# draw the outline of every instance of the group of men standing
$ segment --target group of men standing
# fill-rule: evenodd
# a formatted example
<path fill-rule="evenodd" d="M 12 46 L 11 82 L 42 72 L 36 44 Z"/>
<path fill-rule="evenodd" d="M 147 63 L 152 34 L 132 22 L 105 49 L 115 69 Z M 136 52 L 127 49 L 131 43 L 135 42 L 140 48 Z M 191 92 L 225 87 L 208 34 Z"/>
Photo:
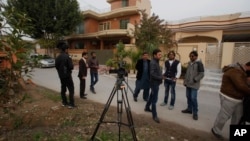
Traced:
<path fill-rule="evenodd" d="M 174 58 L 176 55 L 174 51 L 170 51 L 167 55 L 168 59 L 164 63 L 164 72 L 159 63 L 162 57 L 162 53 L 160 49 L 155 49 L 152 54 L 152 59 L 149 61 L 149 55 L 146 51 L 142 54 L 142 58 L 138 60 L 136 66 L 137 72 L 136 79 L 137 77 L 136 84 L 133 96 L 135 102 L 136 102 L 141 89 L 143 89 L 143 98 L 146 103 L 144 110 L 147 112 L 152 112 L 152 117 L 155 122 L 160 123 L 157 113 L 156 106 L 158 99 L 159 87 L 164 80 L 165 94 L 163 101 L 160 105 L 165 106 L 168 104 L 169 92 L 171 93 L 170 103 L 168 107 L 169 111 L 174 109 L 176 93 L 175 88 L 177 79 L 181 76 L 182 69 L 180 61 Z M 233 65 L 225 66 L 223 69 L 222 83 L 220 92 L 221 108 L 217 116 L 213 127 L 211 131 L 215 137 L 222 139 L 221 131 L 227 121 L 231 118 L 231 124 L 238 124 L 242 122 L 243 108 L 242 101 L 247 95 L 250 96 L 250 80 L 246 78 L 250 76 L 250 61 L 244 65 L 238 63 Z M 188 63 L 183 83 L 186 88 L 187 108 L 181 111 L 182 113 L 191 114 L 194 120 L 198 120 L 198 106 L 197 97 L 200 86 L 200 82 L 204 76 L 204 68 L 203 63 L 199 60 L 197 51 L 191 51 L 189 54 L 190 61 Z M 61 49 L 61 53 L 56 59 L 56 69 L 57 69 L 61 84 L 61 91 L 62 105 L 71 108 L 75 108 L 74 97 L 74 85 L 71 74 L 74 66 L 72 60 L 67 52 L 68 46 L 65 42 L 60 42 L 57 47 Z M 89 60 L 87 52 L 83 52 L 82 57 L 79 61 L 79 71 L 78 75 L 80 82 L 80 98 L 86 99 L 85 88 L 86 85 L 87 69 L 90 68 L 91 83 L 90 88 L 91 92 L 95 94 L 94 86 L 98 81 L 98 72 L 99 64 L 95 52 L 91 52 L 91 57 Z M 66 96 L 66 91 L 67 87 L 69 91 L 69 103 Z"/>
<path fill-rule="evenodd" d="M 163 102 L 159 105 L 164 106 L 168 104 L 169 90 L 171 94 L 170 103 L 168 109 L 171 110 L 174 108 L 176 92 L 175 93 L 176 80 L 180 77 L 181 73 L 181 63 L 175 59 L 175 52 L 171 51 L 167 54 L 168 59 L 164 63 L 165 71 L 162 72 L 159 63 L 162 55 L 160 49 L 153 50 L 153 57 L 150 62 L 148 57 L 148 53 L 144 52 L 141 59 L 137 61 L 136 68 L 138 72 L 137 73 L 136 87 L 134 93 L 134 101 L 137 102 L 138 95 L 141 89 L 144 89 L 143 95 L 143 99 L 147 102 L 144 110 L 147 112 L 152 112 L 153 120 L 158 123 L 160 122 L 159 118 L 158 118 L 156 109 L 156 105 L 158 98 L 159 86 L 164 79 L 165 92 L 165 96 Z M 250 99 L 250 62 L 248 62 L 244 65 L 238 63 L 226 66 L 222 69 L 223 73 L 222 82 L 220 92 L 221 107 L 213 126 L 211 130 L 212 134 L 219 139 L 223 139 L 221 132 L 226 122 L 231 118 L 231 125 L 237 125 L 247 121 L 250 122 Z M 186 72 L 184 78 L 184 83 L 183 83 L 186 88 L 187 108 L 180 112 L 187 114 L 192 114 L 194 120 L 198 120 L 198 104 L 197 99 L 198 91 L 200 87 L 200 82 L 204 76 L 204 67 L 202 63 L 198 58 L 198 53 L 195 51 L 191 51 L 189 54 L 190 61 L 188 63 Z M 242 103 L 248 99 L 248 103 L 244 103 L 244 108 Z M 149 88 L 151 89 L 151 93 L 149 95 Z"/>
<path fill-rule="evenodd" d="M 147 102 L 144 110 L 147 112 L 152 112 L 153 120 L 159 124 L 160 121 L 157 115 L 156 106 L 158 99 L 159 85 L 164 81 L 165 90 L 165 94 L 163 102 L 159 105 L 163 106 L 167 105 L 169 96 L 169 91 L 171 94 L 171 98 L 170 103 L 168 109 L 170 110 L 174 109 L 175 100 L 176 92 L 175 93 L 176 80 L 180 77 L 181 73 L 181 64 L 179 60 L 175 59 L 176 55 L 174 51 L 170 51 L 167 56 L 168 58 L 164 63 L 165 71 L 162 72 L 159 62 L 162 56 L 161 50 L 155 49 L 153 52 L 153 57 L 150 62 L 148 53 L 146 52 L 142 53 L 142 58 L 138 60 L 136 65 L 137 73 L 136 78 L 137 78 L 136 82 L 136 86 L 134 92 L 134 101 L 138 102 L 137 101 L 138 95 L 141 89 L 143 89 L 143 99 Z M 186 86 L 187 108 L 184 110 L 182 110 L 182 113 L 186 113 L 193 114 L 193 119 L 198 121 L 198 108 L 197 95 L 201 80 L 204 76 L 204 68 L 202 62 L 198 60 L 198 54 L 195 50 L 189 53 L 190 60 L 189 64 L 188 62 L 187 70 L 185 75 L 184 86 Z M 151 93 L 149 95 L 149 89 L 151 89 Z"/>
<path fill-rule="evenodd" d="M 71 109 L 75 107 L 76 107 L 74 101 L 74 85 L 72 77 L 72 71 L 74 68 L 73 62 L 67 51 L 68 49 L 68 44 L 65 42 L 59 42 L 57 46 L 61 51 L 61 52 L 56 59 L 55 65 L 60 79 L 61 85 L 61 90 L 62 106 L 69 106 L 67 107 Z M 79 61 L 79 70 L 78 75 L 80 82 L 80 98 L 85 99 L 86 99 L 87 94 L 85 92 L 87 74 L 87 70 L 89 67 L 90 71 L 91 80 L 90 89 L 93 94 L 97 94 L 94 88 L 95 85 L 98 81 L 98 73 L 99 63 L 96 57 L 96 53 L 95 52 L 91 52 L 91 57 L 92 58 L 88 59 L 88 53 L 83 51 L 82 56 L 82 57 Z M 69 94 L 69 101 L 67 100 L 66 93 L 67 88 L 68 88 Z"/>

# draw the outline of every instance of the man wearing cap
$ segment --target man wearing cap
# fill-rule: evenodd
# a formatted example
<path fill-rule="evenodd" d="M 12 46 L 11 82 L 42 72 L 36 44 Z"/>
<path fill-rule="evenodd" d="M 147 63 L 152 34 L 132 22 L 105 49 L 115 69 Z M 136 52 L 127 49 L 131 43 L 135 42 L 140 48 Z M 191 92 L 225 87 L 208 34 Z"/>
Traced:
<path fill-rule="evenodd" d="M 56 68 L 60 79 L 61 85 L 61 90 L 62 106 L 67 106 L 71 109 L 75 107 L 74 100 L 74 85 L 71 74 L 73 69 L 73 64 L 72 60 L 68 54 L 68 45 L 66 42 L 62 42 L 62 41 L 57 44 L 57 49 L 58 47 L 61 51 L 60 55 L 56 58 L 55 63 Z M 69 103 L 68 103 L 66 95 L 66 91 L 67 87 L 69 91 Z"/>

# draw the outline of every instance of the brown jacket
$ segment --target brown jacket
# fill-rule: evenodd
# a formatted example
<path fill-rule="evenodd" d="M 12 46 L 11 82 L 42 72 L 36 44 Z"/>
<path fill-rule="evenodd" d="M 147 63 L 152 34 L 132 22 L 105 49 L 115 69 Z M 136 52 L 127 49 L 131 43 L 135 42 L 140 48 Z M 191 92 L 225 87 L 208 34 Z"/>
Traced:
<path fill-rule="evenodd" d="M 247 79 L 247 76 L 244 70 L 240 64 L 236 64 L 235 66 L 227 66 L 223 68 L 223 70 L 224 74 L 223 74 L 221 87 L 220 91 L 224 94 L 232 98 L 242 100 L 245 94 L 246 95 L 250 95 L 250 89 L 247 84 L 246 77 Z"/>

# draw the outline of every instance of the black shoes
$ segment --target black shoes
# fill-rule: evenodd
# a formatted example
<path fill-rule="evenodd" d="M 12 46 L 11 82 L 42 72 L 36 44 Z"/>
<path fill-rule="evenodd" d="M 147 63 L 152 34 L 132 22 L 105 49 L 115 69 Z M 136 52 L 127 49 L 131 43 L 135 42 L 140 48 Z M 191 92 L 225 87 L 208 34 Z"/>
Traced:
<path fill-rule="evenodd" d="M 90 86 L 90 91 L 94 94 L 96 94 L 94 87 Z"/>
<path fill-rule="evenodd" d="M 193 115 L 193 119 L 196 120 L 198 120 L 198 115 Z"/>
<path fill-rule="evenodd" d="M 153 111 L 149 108 L 145 108 L 144 111 L 147 112 L 151 112 Z"/>
<path fill-rule="evenodd" d="M 133 97 L 134 101 L 137 102 L 137 97 Z"/>
<path fill-rule="evenodd" d="M 87 97 L 87 94 L 83 94 L 85 95 L 80 95 L 80 98 L 83 99 L 87 99 L 86 95 Z"/>
<path fill-rule="evenodd" d="M 79 97 L 82 99 L 87 99 L 87 97 L 83 96 Z"/>
<path fill-rule="evenodd" d="M 160 123 L 160 121 L 158 117 L 154 117 L 153 119 L 156 123 Z"/>
<path fill-rule="evenodd" d="M 192 111 L 191 111 L 187 109 L 183 110 L 182 109 L 182 113 L 192 114 Z"/>
<path fill-rule="evenodd" d="M 211 131 L 213 135 L 217 138 L 221 140 L 223 140 L 223 137 L 220 135 L 214 132 L 213 128 L 212 127 Z"/>

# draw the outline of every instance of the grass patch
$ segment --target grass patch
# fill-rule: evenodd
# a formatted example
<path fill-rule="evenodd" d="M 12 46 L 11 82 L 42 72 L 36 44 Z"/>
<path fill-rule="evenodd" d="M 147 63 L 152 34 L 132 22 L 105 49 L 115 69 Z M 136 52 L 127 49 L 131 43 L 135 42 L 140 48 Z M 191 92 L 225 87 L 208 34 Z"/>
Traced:
<path fill-rule="evenodd" d="M 52 92 L 47 90 L 45 91 L 43 91 L 43 95 L 45 95 L 45 97 L 55 102 L 57 102 L 61 101 L 61 99 L 60 95 L 56 94 L 54 93 L 56 92 Z"/>
<path fill-rule="evenodd" d="M 45 136 L 43 132 L 37 132 L 33 134 L 33 140 L 36 141 L 41 141 Z"/>

